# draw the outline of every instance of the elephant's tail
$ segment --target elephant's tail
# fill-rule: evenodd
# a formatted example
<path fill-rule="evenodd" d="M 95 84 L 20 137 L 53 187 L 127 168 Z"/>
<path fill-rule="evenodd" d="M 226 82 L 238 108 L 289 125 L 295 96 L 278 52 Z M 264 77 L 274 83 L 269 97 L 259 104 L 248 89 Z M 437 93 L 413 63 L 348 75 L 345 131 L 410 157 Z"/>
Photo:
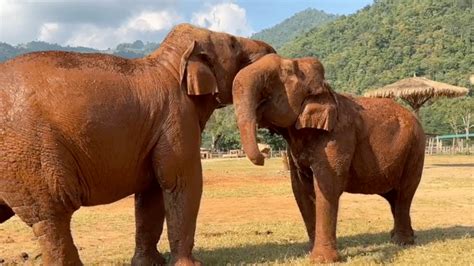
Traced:
<path fill-rule="evenodd" d="M 13 216 L 14 216 L 15 213 L 13 211 L 10 207 L 4 204 L 1 204 L 1 198 L 0 201 L 0 224 L 6 221 Z"/>

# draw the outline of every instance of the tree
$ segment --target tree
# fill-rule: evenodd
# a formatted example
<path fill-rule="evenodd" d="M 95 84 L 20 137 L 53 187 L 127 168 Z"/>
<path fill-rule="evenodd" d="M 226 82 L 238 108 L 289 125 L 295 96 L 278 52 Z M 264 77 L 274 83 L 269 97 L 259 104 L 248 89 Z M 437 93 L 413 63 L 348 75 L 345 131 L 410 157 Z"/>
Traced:
<path fill-rule="evenodd" d="M 210 118 L 208 122 L 205 130 L 203 134 L 203 146 L 207 147 L 213 150 L 222 150 L 226 151 L 232 149 L 240 149 L 240 136 L 237 128 L 233 105 L 220 109 L 216 110 Z"/>
<path fill-rule="evenodd" d="M 273 151 L 283 150 L 286 149 L 286 142 L 280 135 L 272 133 L 267 129 L 259 129 L 257 133 L 257 137 L 260 143 L 261 142 L 270 145 Z"/>
<path fill-rule="evenodd" d="M 426 133 L 432 133 L 441 135 L 446 134 L 469 134 L 474 126 L 473 116 L 474 110 L 474 99 L 471 95 L 463 98 L 449 99 L 440 99 L 423 109 L 421 113 L 421 118 L 423 122 L 423 126 Z"/>
<path fill-rule="evenodd" d="M 235 115 L 235 110 L 233 106 L 229 106 L 224 108 L 216 110 L 210 118 L 203 133 L 203 141 L 202 146 L 214 150 L 227 151 L 231 149 L 241 149 L 240 134 L 237 125 Z M 286 148 L 286 142 L 281 136 L 271 133 L 266 129 L 258 129 L 258 141 L 261 143 L 269 144 L 273 150 L 282 150 Z"/>
<path fill-rule="evenodd" d="M 446 113 L 446 119 L 453 130 L 457 135 L 461 132 L 466 135 L 467 140 L 470 132 L 470 129 L 474 127 L 474 122 L 473 124 L 472 118 L 474 111 L 474 97 L 465 97 L 467 98 L 455 99 L 448 102 L 448 109 Z"/>
<path fill-rule="evenodd" d="M 325 24 L 336 19 L 339 16 L 326 13 L 312 8 L 307 9 L 297 13 L 278 24 L 270 28 L 261 31 L 252 35 L 251 38 L 265 41 L 277 49 L 279 48 L 287 42 L 290 41 L 296 37 L 305 33 L 311 29 Z"/>

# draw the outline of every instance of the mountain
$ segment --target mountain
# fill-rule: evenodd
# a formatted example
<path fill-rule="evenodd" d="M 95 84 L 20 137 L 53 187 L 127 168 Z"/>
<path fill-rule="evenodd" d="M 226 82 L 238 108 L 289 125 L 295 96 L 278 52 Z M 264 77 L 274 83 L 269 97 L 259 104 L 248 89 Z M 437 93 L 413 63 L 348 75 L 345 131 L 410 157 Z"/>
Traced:
<path fill-rule="evenodd" d="M 314 28 L 283 46 L 278 52 L 289 57 L 315 56 L 320 58 L 326 69 L 326 76 L 335 90 L 357 94 L 361 94 L 367 90 L 379 87 L 413 75 L 426 77 L 434 80 L 471 88 L 471 96 L 461 99 L 441 99 L 428 103 L 421 110 L 421 120 L 426 132 L 442 134 L 457 132 L 464 122 L 462 115 L 467 110 L 458 106 L 474 106 L 473 87 L 469 83 L 469 77 L 473 72 L 474 53 L 473 46 L 472 23 L 474 16 L 470 0 L 396 0 L 375 0 L 373 4 L 352 15 L 341 17 L 320 27 Z"/>
<path fill-rule="evenodd" d="M 251 38 L 261 40 L 266 42 L 278 49 L 287 42 L 293 39 L 297 36 L 307 32 L 308 31 L 313 28 L 321 26 L 336 19 L 339 16 L 326 13 L 312 8 L 309 8 L 305 10 L 297 13 L 280 23 L 268 29 L 265 29 L 252 35 Z"/>
<path fill-rule="evenodd" d="M 374 4 L 365 8 L 350 16 L 344 16 L 321 27 L 314 28 L 282 47 L 279 52 L 289 57 L 315 56 L 320 58 L 326 69 L 327 77 L 331 82 L 336 90 L 360 94 L 366 90 L 388 84 L 413 75 L 420 76 L 465 87 L 469 85 L 469 76 L 473 70 L 474 54 L 472 47 L 474 37 L 471 33 L 474 14 L 468 0 L 460 0 L 456 1 L 448 0 L 420 0 L 416 1 L 406 0 L 376 0 Z"/>
<path fill-rule="evenodd" d="M 31 52 L 40 51 L 49 51 L 53 50 L 68 51 L 86 53 L 102 53 L 111 54 L 127 58 L 137 58 L 142 57 L 150 53 L 160 46 L 158 43 L 148 42 L 145 45 L 142 41 L 138 40 L 133 43 L 124 43 L 117 45 L 115 49 L 100 50 L 84 47 L 79 47 L 63 46 L 56 44 L 51 44 L 46 42 L 36 41 L 31 42 L 14 46 L 9 44 L 0 42 L 0 62 L 1 62 L 19 55 Z"/>

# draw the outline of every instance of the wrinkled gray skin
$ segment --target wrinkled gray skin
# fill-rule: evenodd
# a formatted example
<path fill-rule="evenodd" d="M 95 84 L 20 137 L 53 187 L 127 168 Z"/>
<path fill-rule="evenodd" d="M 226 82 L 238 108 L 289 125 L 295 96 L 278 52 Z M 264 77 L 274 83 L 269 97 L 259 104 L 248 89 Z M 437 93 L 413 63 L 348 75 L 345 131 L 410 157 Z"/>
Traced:
<path fill-rule="evenodd" d="M 32 228 L 40 243 L 43 264 L 80 265 L 81 261 L 70 232 L 70 218 L 79 207 L 110 203 L 135 193 L 136 221 L 136 247 L 132 265 L 161 264 L 165 262 L 156 247 L 161 235 L 166 214 L 171 253 L 175 264 L 182 265 L 200 264 L 192 256 L 197 215 L 202 191 L 202 173 L 200 159 L 200 135 L 208 118 L 217 107 L 232 103 L 232 81 L 239 70 L 264 55 L 275 51 L 264 43 L 182 24 L 173 29 L 155 52 L 144 58 L 129 60 L 109 55 L 60 52 L 43 52 L 24 55 L 0 64 L 0 223 L 16 214 Z"/>
<path fill-rule="evenodd" d="M 412 200 L 420 180 L 423 167 L 425 142 L 424 132 L 415 115 L 392 100 L 388 99 L 356 98 L 339 94 L 333 91 L 324 79 L 324 68 L 316 58 L 285 59 L 275 55 L 266 55 L 256 62 L 241 70 L 234 79 L 233 98 L 243 147 L 250 160 L 257 165 L 262 165 L 264 160 L 258 149 L 256 141 L 256 125 L 266 127 L 282 135 L 289 145 L 289 160 L 293 192 L 305 223 L 312 248 L 311 259 L 316 262 L 336 262 L 339 258 L 336 246 L 336 228 L 339 197 L 344 192 L 381 195 L 389 202 L 394 220 L 394 227 L 391 233 L 393 242 L 401 244 L 414 244 L 414 235 L 409 212 Z"/>

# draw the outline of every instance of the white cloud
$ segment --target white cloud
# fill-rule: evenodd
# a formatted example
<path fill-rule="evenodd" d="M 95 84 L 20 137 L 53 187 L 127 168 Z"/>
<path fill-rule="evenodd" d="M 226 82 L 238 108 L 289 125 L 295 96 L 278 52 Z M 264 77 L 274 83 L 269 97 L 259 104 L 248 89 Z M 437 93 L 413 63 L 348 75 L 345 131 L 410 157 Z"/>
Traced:
<path fill-rule="evenodd" d="M 171 28 L 177 21 L 181 20 L 180 16 L 173 12 L 167 11 L 162 11 L 152 12 L 146 11 L 136 16 L 131 18 L 124 27 L 125 31 L 129 30 L 146 31 L 158 31 Z"/>
<path fill-rule="evenodd" d="M 78 46 L 93 47 L 101 49 L 105 49 L 113 46 L 119 43 L 126 42 L 132 42 L 138 39 L 145 41 L 159 41 L 171 27 L 181 21 L 183 20 L 179 15 L 172 11 L 147 11 L 131 17 L 124 23 L 118 27 L 98 27 L 92 24 L 86 24 L 78 25 L 77 29 L 64 43 L 71 46 Z"/>
<path fill-rule="evenodd" d="M 177 5 L 174 0 L 143 0 L 139 1 L 105 0 L 97 1 L 86 4 L 79 0 L 57 1 L 34 1 L 12 0 L 0 0 L 0 42 L 6 42 L 14 45 L 38 40 L 65 45 L 79 45 L 102 49 L 114 47 L 121 42 L 130 42 L 138 40 L 159 42 L 166 34 L 172 26 L 184 20 L 175 12 Z"/>
<path fill-rule="evenodd" d="M 38 39 L 42 41 L 49 42 L 54 41 L 54 38 L 55 36 L 58 32 L 60 28 L 59 29 L 59 24 L 55 23 L 44 23 L 41 27 Z"/>
<path fill-rule="evenodd" d="M 79 46 L 84 46 L 102 49 L 111 48 L 122 42 L 132 42 L 136 40 L 159 42 L 176 23 L 184 22 L 184 16 L 191 23 L 217 31 L 222 31 L 241 36 L 249 36 L 253 31 L 249 24 L 245 9 L 229 0 L 205 0 L 206 5 L 199 1 L 167 0 L 142 0 L 138 1 L 126 0 L 103 0 L 84 3 L 82 0 L 52 1 L 0 0 L 0 42 L 6 42 L 12 44 L 24 43 L 37 40 L 64 45 Z"/>
<path fill-rule="evenodd" d="M 19 1 L 11 0 L 0 0 L 0 42 L 7 42 L 11 40 L 19 40 L 19 42 L 23 42 L 29 38 L 31 41 L 31 36 L 35 34 L 36 29 L 31 29 L 29 26 L 28 20 L 25 13 L 23 12 L 22 7 Z"/>
<path fill-rule="evenodd" d="M 210 29 L 216 31 L 220 31 L 242 36 L 247 36 L 252 35 L 253 31 L 249 24 L 247 20 L 246 14 L 246 10 L 234 3 L 220 3 L 213 6 L 211 6 L 206 10 L 194 13 L 192 16 L 191 22 L 196 25 Z"/>
<path fill-rule="evenodd" d="M 113 32 L 113 28 L 100 28 L 96 26 L 89 24 L 83 24 L 77 26 L 77 30 L 74 30 L 74 33 L 69 36 L 65 42 L 66 45 L 73 46 L 77 46 L 92 47 L 100 49 L 105 49 L 110 47 L 109 43 L 110 44 L 116 43 L 116 40 L 114 40 Z"/>

